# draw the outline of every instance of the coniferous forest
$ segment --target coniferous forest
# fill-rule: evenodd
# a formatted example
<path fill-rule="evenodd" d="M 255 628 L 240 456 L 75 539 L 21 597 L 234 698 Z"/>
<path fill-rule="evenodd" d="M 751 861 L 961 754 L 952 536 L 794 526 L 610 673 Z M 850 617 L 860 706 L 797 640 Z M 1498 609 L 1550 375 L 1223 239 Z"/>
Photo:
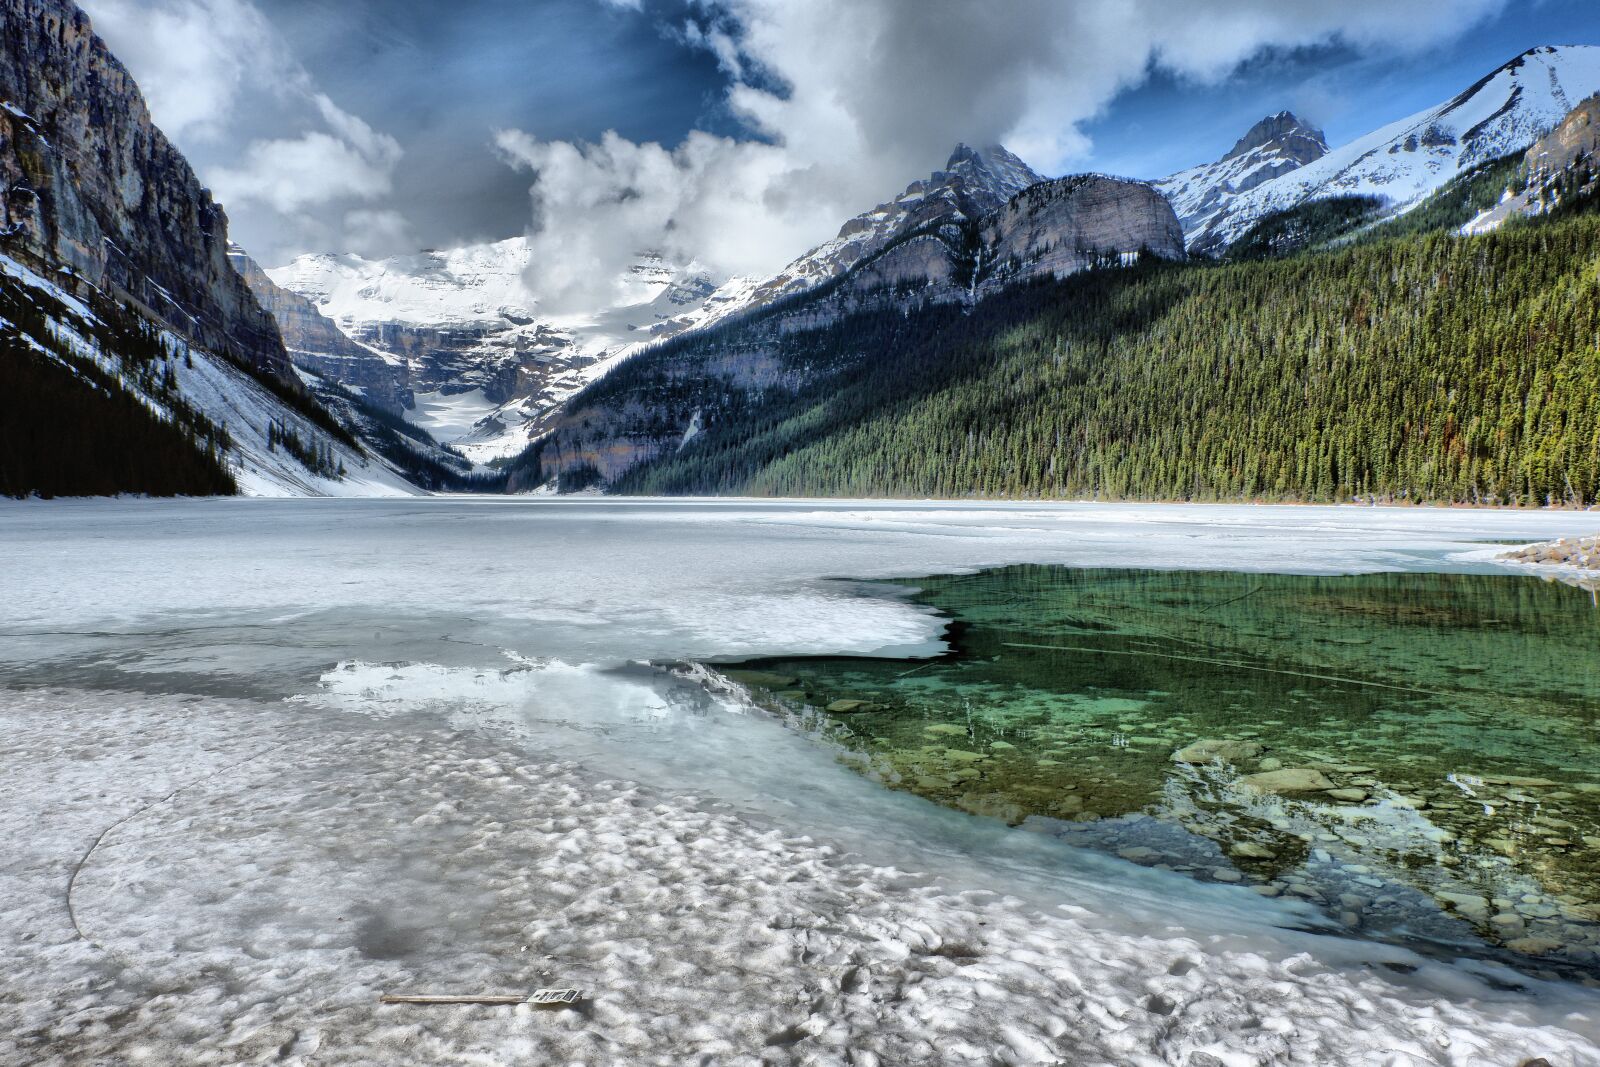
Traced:
<path fill-rule="evenodd" d="M 1268 259 L 1100 270 L 1003 293 L 973 306 L 869 312 L 779 339 L 762 319 L 656 350 L 621 366 L 573 407 L 638 412 L 630 431 L 649 435 L 697 410 L 705 427 L 691 442 L 625 474 L 612 488 L 630 493 L 1395 501 L 1587 505 L 1600 501 L 1600 216 L 1570 210 L 1557 219 L 1510 226 L 1493 235 L 1465 239 L 1444 231 L 1351 242 L 1344 247 Z M 803 383 L 798 389 L 749 389 L 691 370 L 758 350 Z"/>

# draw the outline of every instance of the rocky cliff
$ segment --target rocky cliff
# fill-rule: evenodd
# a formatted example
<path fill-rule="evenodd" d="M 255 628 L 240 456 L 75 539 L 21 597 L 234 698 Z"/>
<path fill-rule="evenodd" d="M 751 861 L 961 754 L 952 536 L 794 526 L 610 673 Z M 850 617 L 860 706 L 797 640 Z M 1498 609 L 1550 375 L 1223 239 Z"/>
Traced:
<path fill-rule="evenodd" d="M 1578 104 L 1554 130 L 1531 147 L 1525 157 L 1531 183 L 1540 184 L 1579 168 L 1586 168 L 1591 172 L 1600 167 L 1600 92 Z"/>
<path fill-rule="evenodd" d="M 739 285 L 739 291 L 709 309 L 699 325 L 703 326 L 746 314 L 837 282 L 853 274 L 849 287 L 858 293 L 888 285 L 916 284 L 930 280 L 956 287 L 970 287 L 973 264 L 970 248 L 965 247 L 973 224 L 997 210 L 1019 192 L 1044 180 L 1025 163 L 1000 144 L 978 148 L 958 143 L 942 169 L 909 185 L 899 196 L 845 222 L 836 237 L 802 255 L 772 277 L 758 283 Z"/>
<path fill-rule="evenodd" d="M 77 290 L 87 285 L 135 307 L 193 342 L 292 385 L 294 380 L 277 328 L 227 258 L 227 219 L 181 154 L 153 124 L 137 85 L 94 33 L 88 16 L 67 0 L 0 0 L 0 251 Z"/>
<path fill-rule="evenodd" d="M 1544 214 L 1574 203 L 1600 196 L 1600 93 L 1581 101 L 1550 133 L 1533 144 L 1523 158 L 1523 177 L 1520 187 L 1511 190 L 1498 202 L 1467 224 L 1462 230 L 1469 235 L 1492 232 L 1513 219 Z"/>
<path fill-rule="evenodd" d="M 380 353 L 349 338 L 308 299 L 277 285 L 244 250 L 235 245 L 230 247 L 230 257 L 242 278 L 278 326 L 292 363 L 304 369 L 359 393 L 378 408 L 397 415 L 414 406 L 408 365 L 403 360 Z"/>
<path fill-rule="evenodd" d="M 1023 191 L 981 222 L 979 287 L 988 290 L 1043 274 L 1059 278 L 1111 261 L 1120 262 L 1147 253 L 1174 260 L 1184 256 L 1184 235 L 1179 221 L 1167 200 L 1146 183 L 1096 175 L 1080 175 L 1037 184 Z"/>

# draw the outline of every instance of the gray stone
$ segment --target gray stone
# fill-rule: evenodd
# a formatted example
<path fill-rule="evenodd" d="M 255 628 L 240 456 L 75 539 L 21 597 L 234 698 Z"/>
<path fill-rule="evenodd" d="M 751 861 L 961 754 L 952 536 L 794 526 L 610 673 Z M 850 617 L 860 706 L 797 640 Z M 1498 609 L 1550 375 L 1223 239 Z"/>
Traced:
<path fill-rule="evenodd" d="M 1174 753 L 1173 761 L 1192 764 L 1203 764 L 1217 760 L 1234 763 L 1254 757 L 1264 750 L 1259 742 L 1243 740 L 1219 739 L 1205 739 L 1195 741 Z"/>
<path fill-rule="evenodd" d="M 1278 770 L 1257 773 L 1241 777 L 1239 784 L 1245 788 L 1261 792 L 1288 794 L 1297 793 L 1323 792 L 1333 788 L 1333 784 L 1319 771 L 1309 768 L 1286 768 Z"/>

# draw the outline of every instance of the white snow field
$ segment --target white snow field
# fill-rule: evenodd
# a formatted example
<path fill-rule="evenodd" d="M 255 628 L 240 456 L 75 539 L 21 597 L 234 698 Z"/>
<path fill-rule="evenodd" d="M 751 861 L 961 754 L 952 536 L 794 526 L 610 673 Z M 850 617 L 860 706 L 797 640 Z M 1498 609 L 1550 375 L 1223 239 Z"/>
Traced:
<path fill-rule="evenodd" d="M 1600 532 L 1600 514 L 1401 509 L 427 498 L 423 499 L 8 503 L 0 513 L 0 983 L 0 1064 L 725 1064 L 1448 1065 L 1600 1065 L 1600 991 L 1323 933 L 1313 913 L 1235 887 L 1201 884 L 891 792 L 840 765 L 827 748 L 683 668 L 674 674 L 643 663 L 797 652 L 936 650 L 940 621 L 895 598 L 865 597 L 834 577 L 907 576 L 1015 562 L 1339 572 L 1388 569 L 1496 570 L 1487 542 Z M 578 1010 L 379 1005 L 380 992 L 502 993 L 575 985 L 589 996 Z"/>

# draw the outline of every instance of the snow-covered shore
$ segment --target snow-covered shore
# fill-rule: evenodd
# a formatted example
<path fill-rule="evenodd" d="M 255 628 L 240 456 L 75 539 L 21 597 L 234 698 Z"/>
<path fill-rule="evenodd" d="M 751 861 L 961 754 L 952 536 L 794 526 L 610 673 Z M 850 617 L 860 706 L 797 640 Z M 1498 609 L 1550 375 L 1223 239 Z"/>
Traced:
<path fill-rule="evenodd" d="M 561 1064 L 806 1063 L 829 1064 L 1518 1064 L 1538 1056 L 1556 1065 L 1599 1064 L 1600 1019 L 1575 988 L 1499 993 L 1447 969 L 1378 949 L 1396 968 L 1341 969 L 1304 950 L 1278 952 L 1173 920 L 1130 933 L 1072 905 L 1041 909 L 1014 897 L 947 891 L 931 876 L 872 866 L 785 826 L 769 826 L 702 799 L 594 777 L 584 768 L 414 722 L 378 731 L 365 718 L 330 723 L 285 708 L 240 701 L 40 690 L 11 696 L 0 720 L 7 765 L 0 816 L 14 849 L 4 869 L 0 1002 L 10 1023 L 0 1059 L 14 1063 Z M 507 992 L 555 984 L 591 991 L 583 1010 L 379 1006 L 380 991 Z"/>

